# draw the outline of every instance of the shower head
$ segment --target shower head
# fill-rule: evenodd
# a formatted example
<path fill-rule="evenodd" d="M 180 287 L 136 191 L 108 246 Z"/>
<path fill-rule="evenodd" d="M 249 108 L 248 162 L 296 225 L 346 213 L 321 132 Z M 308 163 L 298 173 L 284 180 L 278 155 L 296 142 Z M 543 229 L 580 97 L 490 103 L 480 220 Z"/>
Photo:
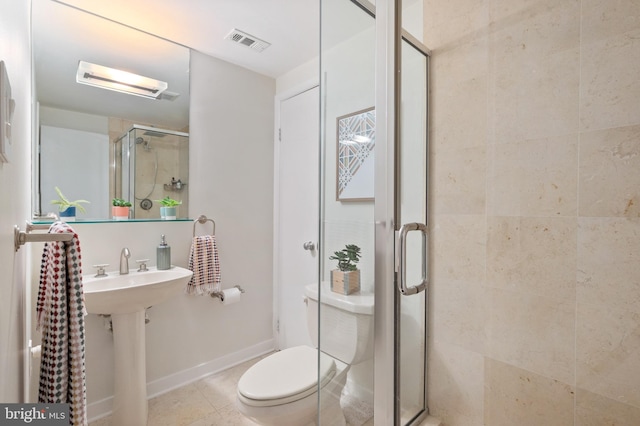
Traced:
<path fill-rule="evenodd" d="M 135 140 L 136 145 L 142 144 L 145 151 L 150 151 L 151 148 L 150 145 L 149 141 L 144 139 L 143 137 L 137 137 Z"/>

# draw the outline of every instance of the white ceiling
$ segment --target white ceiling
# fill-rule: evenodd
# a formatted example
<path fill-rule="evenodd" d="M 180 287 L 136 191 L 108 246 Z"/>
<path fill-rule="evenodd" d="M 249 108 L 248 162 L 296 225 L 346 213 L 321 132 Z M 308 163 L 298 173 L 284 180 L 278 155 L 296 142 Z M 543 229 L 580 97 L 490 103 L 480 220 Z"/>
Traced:
<path fill-rule="evenodd" d="M 60 0 L 62 2 L 175 42 L 213 56 L 275 78 L 298 65 L 315 57 L 318 53 L 319 15 L 319 0 L 124 0 L 97 1 L 93 0 Z M 261 53 L 224 39 L 227 34 L 235 28 L 271 43 L 270 47 Z"/>

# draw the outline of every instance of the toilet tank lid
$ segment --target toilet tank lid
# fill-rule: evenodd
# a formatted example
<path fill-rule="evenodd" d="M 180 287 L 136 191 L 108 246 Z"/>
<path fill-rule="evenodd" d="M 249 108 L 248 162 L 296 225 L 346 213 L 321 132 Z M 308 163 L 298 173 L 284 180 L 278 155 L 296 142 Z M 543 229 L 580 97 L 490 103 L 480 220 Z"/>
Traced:
<path fill-rule="evenodd" d="M 320 296 L 323 304 L 327 304 L 343 310 L 359 314 L 369 315 L 373 315 L 374 307 L 374 293 L 356 293 L 345 295 L 331 291 L 329 282 L 322 282 Z M 316 302 L 318 301 L 318 284 L 314 283 L 305 286 L 305 295 Z"/>

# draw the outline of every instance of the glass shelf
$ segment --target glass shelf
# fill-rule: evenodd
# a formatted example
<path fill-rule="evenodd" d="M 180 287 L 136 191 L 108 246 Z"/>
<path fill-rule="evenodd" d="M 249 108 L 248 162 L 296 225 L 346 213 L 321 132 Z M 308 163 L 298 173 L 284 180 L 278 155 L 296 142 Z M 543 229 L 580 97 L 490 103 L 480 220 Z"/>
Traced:
<path fill-rule="evenodd" d="M 139 223 L 156 222 L 160 223 L 183 222 L 193 222 L 194 219 L 185 218 L 181 218 L 173 220 L 162 220 L 158 218 L 156 219 L 133 219 L 123 220 L 101 219 L 77 219 L 72 221 L 68 221 L 69 224 L 92 224 L 115 223 Z M 32 220 L 31 223 L 35 225 L 40 224 L 49 224 L 53 223 L 53 220 Z"/>

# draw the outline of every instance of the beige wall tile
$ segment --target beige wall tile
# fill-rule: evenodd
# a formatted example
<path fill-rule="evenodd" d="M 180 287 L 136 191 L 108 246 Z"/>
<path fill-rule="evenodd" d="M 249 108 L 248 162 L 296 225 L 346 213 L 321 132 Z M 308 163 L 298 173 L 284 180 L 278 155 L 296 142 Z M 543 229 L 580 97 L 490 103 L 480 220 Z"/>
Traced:
<path fill-rule="evenodd" d="M 638 113 L 637 100 L 640 93 L 640 77 L 636 71 L 640 63 L 640 50 L 638 16 L 640 12 L 640 3 L 633 0 L 583 0 L 582 17 L 582 46 L 581 125 L 581 129 L 590 130 L 632 125 L 640 123 L 640 117 Z"/>
<path fill-rule="evenodd" d="M 580 76 L 579 65 L 580 17 L 578 0 L 538 2 L 533 8 L 538 14 L 522 16 L 519 20 L 494 24 L 492 49 L 495 86 L 495 143 L 508 143 L 574 133 L 578 130 L 578 108 Z"/>
<path fill-rule="evenodd" d="M 488 217 L 487 264 L 487 286 L 564 300 L 570 302 L 575 300 L 576 276 L 577 219 L 567 217 L 546 218 L 515 217 Z"/>
<path fill-rule="evenodd" d="M 430 345 L 429 356 L 429 368 L 428 385 L 434 391 L 429 393 L 429 399 L 428 404 L 431 412 L 437 412 L 439 417 L 446 425 L 465 426 L 478 426 L 482 425 L 484 399 L 484 359 L 481 354 L 441 342 L 435 342 Z"/>
<path fill-rule="evenodd" d="M 487 37 L 447 50 L 443 50 L 433 58 L 431 78 L 431 101 L 441 107 L 431 109 L 430 153 L 432 158 L 430 172 L 433 182 L 432 211 L 437 214 L 442 213 L 465 214 L 484 214 L 485 208 L 487 121 Z M 460 108 L 461 103 L 467 107 Z"/>
<path fill-rule="evenodd" d="M 553 298 L 547 298 L 497 289 L 487 288 L 487 304 L 491 313 L 487 313 L 485 355 L 498 360 L 568 383 L 574 383 L 575 355 L 575 303 L 561 301 Z"/>
<path fill-rule="evenodd" d="M 486 145 L 487 130 L 487 92 L 489 59 L 488 54 L 488 37 L 482 37 L 461 45 L 441 50 L 432 56 L 430 64 L 430 98 L 432 103 L 439 105 L 437 109 L 431 109 L 431 129 L 436 131 L 437 135 L 431 142 L 431 147 L 436 147 L 439 153 L 442 149 L 459 149 Z M 465 104 L 465 108 L 460 108 L 461 104 Z"/>
<path fill-rule="evenodd" d="M 578 387 L 615 400 L 622 403 L 640 407 L 640 314 L 636 308 L 632 311 L 619 310 L 605 303 L 593 304 L 578 304 L 576 348 L 576 382 Z"/>
<path fill-rule="evenodd" d="M 432 282 L 430 297 L 432 301 L 430 308 L 431 318 L 430 322 L 431 328 L 430 334 L 437 341 L 457 345 L 462 348 L 484 354 L 485 342 L 485 326 L 487 314 L 486 291 L 480 281 L 463 281 L 447 280 L 447 281 Z"/>
<path fill-rule="evenodd" d="M 638 29 L 638 16 L 640 16 L 640 3 L 635 0 L 582 0 L 582 43 L 589 43 L 620 34 Z"/>
<path fill-rule="evenodd" d="M 578 303 L 585 303 L 593 305 L 601 305 L 611 309 L 637 312 L 640 301 L 640 269 L 638 261 L 640 250 L 640 219 L 594 218 L 580 218 L 578 234 L 577 295 Z"/>
<path fill-rule="evenodd" d="M 431 277 L 434 282 L 445 282 L 451 280 L 473 282 L 479 285 L 484 283 L 485 259 L 485 246 L 486 226 L 484 217 L 469 215 L 449 216 L 437 215 L 432 218 L 431 227 L 431 248 L 433 257 L 431 271 Z"/>
<path fill-rule="evenodd" d="M 463 44 L 486 33 L 488 26 L 488 9 L 486 0 L 453 0 L 445 2 L 437 0 L 424 0 L 425 20 L 425 37 L 426 45 L 433 49 L 447 48 L 453 45 Z"/>
<path fill-rule="evenodd" d="M 483 302 L 485 295 L 483 288 L 485 269 L 485 216 L 462 215 L 458 216 L 436 216 L 432 217 L 431 250 L 431 276 L 430 300 L 432 334 L 437 339 L 462 346 L 462 347 L 482 353 L 484 345 L 484 321 L 486 310 Z"/>
<path fill-rule="evenodd" d="M 640 75 L 637 71 L 640 66 L 640 30 L 637 26 L 635 30 L 582 45 L 581 62 L 580 116 L 580 126 L 583 131 L 594 130 L 638 124 L 640 120 L 638 112 L 638 98 L 640 98 Z"/>
<path fill-rule="evenodd" d="M 487 358 L 485 364 L 485 397 L 484 424 L 492 426 L 562 426 L 573 425 L 574 391 L 572 387 L 567 384 L 517 368 L 507 364 Z"/>
<path fill-rule="evenodd" d="M 640 219 L 608 218 L 580 218 L 579 222 L 578 245 L 578 268 L 577 297 L 578 305 L 576 351 L 576 382 L 581 388 L 640 408 L 640 315 L 637 308 L 640 301 L 640 286 L 637 254 L 640 250 Z"/>
<path fill-rule="evenodd" d="M 474 410 L 455 410 L 454 401 L 469 407 L 461 396 L 476 391 L 474 379 L 468 384 L 458 378 L 474 365 L 473 352 L 486 355 L 483 421 L 487 426 L 572 425 L 580 426 L 640 424 L 637 417 L 640 349 L 640 284 L 637 257 L 640 252 L 640 154 L 637 143 L 640 138 L 640 38 L 639 1 L 633 0 L 456 0 L 452 2 L 425 0 L 426 34 L 433 52 L 431 84 L 431 207 L 433 236 L 431 322 L 433 345 L 430 386 L 432 415 L 442 414 L 447 426 L 477 425 Z M 487 275 L 481 284 L 473 276 L 481 276 L 481 258 Z M 583 389 L 574 404 L 573 387 L 575 383 Z M 485 245 L 485 257 L 475 246 Z M 446 389 L 440 398 L 438 386 Z"/>
<path fill-rule="evenodd" d="M 432 335 L 437 341 L 458 345 L 462 348 L 479 353 L 485 352 L 485 328 L 487 313 L 484 288 L 476 283 L 467 283 L 452 281 L 448 281 L 444 284 L 433 289 L 438 301 L 431 309 Z"/>
<path fill-rule="evenodd" d="M 580 0 L 489 0 L 489 6 L 490 20 L 493 25 L 501 27 L 527 21 L 541 17 L 547 20 L 553 19 L 554 10 L 569 5 L 574 7 Z M 560 12 L 555 12 L 556 15 Z"/>
<path fill-rule="evenodd" d="M 582 133 L 580 139 L 579 211 L 579 216 L 593 216 L 640 217 L 640 158 L 640 126 L 631 126 L 591 132 Z"/>
<path fill-rule="evenodd" d="M 487 204 L 487 210 L 490 215 L 503 216 L 575 216 L 577 208 L 578 134 L 567 135 L 527 141 L 519 143 L 494 145 L 489 161 Z"/>
<path fill-rule="evenodd" d="M 640 407 L 631 406 L 612 399 L 606 398 L 596 394 L 578 388 L 576 394 L 576 405 L 575 426 L 636 426 L 640 424 Z"/>
<path fill-rule="evenodd" d="M 432 153 L 431 158 L 430 172 L 432 181 L 431 212 L 435 214 L 477 215 L 484 214 L 486 207 L 486 153 L 484 145 L 479 147 L 455 150 L 449 149 L 444 149 L 437 153 Z"/>

